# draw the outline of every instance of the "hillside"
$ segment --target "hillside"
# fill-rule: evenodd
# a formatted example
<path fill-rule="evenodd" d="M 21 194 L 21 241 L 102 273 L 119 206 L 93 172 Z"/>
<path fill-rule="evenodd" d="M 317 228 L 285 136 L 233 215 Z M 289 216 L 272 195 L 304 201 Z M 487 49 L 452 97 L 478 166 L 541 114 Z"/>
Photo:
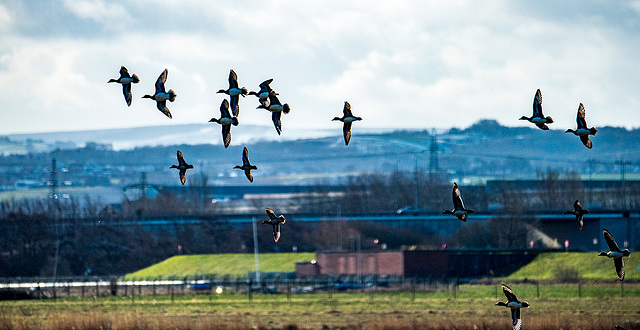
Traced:
<path fill-rule="evenodd" d="M 253 254 L 211 254 L 209 255 L 189 255 L 175 256 L 167 259 L 159 263 L 133 273 L 127 274 L 126 278 L 138 278 L 157 277 L 161 276 L 164 278 L 174 276 L 178 277 L 215 274 L 217 276 L 246 277 L 249 272 L 255 271 L 255 260 Z M 260 272 L 291 272 L 295 271 L 295 262 L 310 261 L 315 259 L 315 253 L 265 253 L 259 255 Z"/>
<path fill-rule="evenodd" d="M 571 252 L 567 253 L 545 253 L 537 256 L 532 262 L 505 278 L 511 280 L 536 279 L 554 279 L 554 270 L 565 268 L 572 268 L 578 271 L 579 276 L 583 279 L 616 280 L 617 278 L 613 260 L 605 257 L 600 257 L 594 252 L 584 253 Z M 640 264 L 640 259 L 634 257 L 632 252 L 632 256 L 624 259 L 626 275 L 624 280 L 633 279 L 640 279 L 638 267 Z"/>

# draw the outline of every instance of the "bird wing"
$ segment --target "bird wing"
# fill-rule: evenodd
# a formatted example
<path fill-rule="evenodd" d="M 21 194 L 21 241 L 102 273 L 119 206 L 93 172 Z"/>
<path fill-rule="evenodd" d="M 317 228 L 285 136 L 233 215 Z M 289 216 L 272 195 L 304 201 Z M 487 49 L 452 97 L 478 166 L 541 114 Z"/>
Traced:
<path fill-rule="evenodd" d="M 452 195 L 453 199 L 454 209 L 464 209 L 464 205 L 462 200 L 460 190 L 455 182 L 453 185 L 453 188 Z"/>
<path fill-rule="evenodd" d="M 130 106 L 132 102 L 131 84 L 122 84 L 123 92 L 127 105 Z"/>
<path fill-rule="evenodd" d="M 608 230 L 604 229 L 603 228 L 603 233 L 605 240 L 611 251 L 621 252 L 621 251 L 617 245 L 612 235 Z"/>
<path fill-rule="evenodd" d="M 179 174 L 181 183 L 183 184 L 181 185 L 184 185 L 186 181 L 186 168 L 182 169 L 180 169 Z"/>
<path fill-rule="evenodd" d="M 239 113 L 239 96 L 237 95 L 233 96 L 230 96 L 230 106 L 234 117 L 237 117 Z"/>
<path fill-rule="evenodd" d="M 248 156 L 248 149 L 245 147 L 244 146 L 243 153 L 242 157 L 243 165 L 249 165 L 250 167 L 250 164 Z"/>
<path fill-rule="evenodd" d="M 581 205 L 579 201 L 580 200 L 576 200 L 574 203 L 574 210 L 577 211 L 581 211 L 582 209 Z"/>
<path fill-rule="evenodd" d="M 520 315 L 520 309 L 518 308 L 516 309 L 511 309 L 511 313 L 512 319 L 513 330 L 520 330 L 522 325 L 522 323 Z"/>
<path fill-rule="evenodd" d="M 583 135 L 585 136 L 580 136 L 580 139 L 585 146 L 589 149 L 593 148 L 592 147 L 592 143 L 589 138 L 588 135 Z"/>
<path fill-rule="evenodd" d="M 581 231 L 583 230 L 584 223 L 583 222 L 583 215 L 584 214 L 580 213 L 576 215 L 576 219 L 578 226 Z"/>
<path fill-rule="evenodd" d="M 537 117 L 544 118 L 542 110 L 542 95 L 540 89 L 538 89 L 535 95 L 533 103 L 533 116 L 531 117 Z"/>
<path fill-rule="evenodd" d="M 167 106 L 166 105 L 166 101 L 157 101 L 157 106 L 158 110 L 159 110 L 167 116 L 167 117 L 172 118 L 172 116 Z"/>
<path fill-rule="evenodd" d="M 231 125 L 222 125 L 222 134 L 224 146 L 226 148 L 230 145 L 231 139 L 230 128 L 231 130 Z"/>
<path fill-rule="evenodd" d="M 266 80 L 259 85 L 261 93 L 262 92 L 267 92 L 271 90 L 270 85 L 270 84 L 273 80 L 274 79 L 269 79 L 267 80 Z"/>
<path fill-rule="evenodd" d="M 156 94 L 159 93 L 165 93 L 165 88 L 164 83 L 166 82 L 168 74 L 168 70 L 166 69 L 165 69 L 158 78 L 155 84 L 155 88 Z"/>
<path fill-rule="evenodd" d="M 275 92 L 271 91 L 269 94 L 269 104 L 272 105 L 281 105 L 281 104 Z"/>
<path fill-rule="evenodd" d="M 229 79 L 229 88 L 238 88 L 237 75 L 233 70 L 230 70 Z"/>
<path fill-rule="evenodd" d="M 269 208 L 265 208 L 265 210 L 270 219 L 270 220 L 274 220 L 277 219 L 277 218 L 274 212 Z"/>
<path fill-rule="evenodd" d="M 277 242 L 279 240 L 280 236 L 280 225 L 278 224 L 274 224 L 273 227 L 273 233 L 275 242 Z"/>
<path fill-rule="evenodd" d="M 509 287 L 504 284 L 501 284 L 502 289 L 509 302 L 513 302 L 513 301 L 517 302 L 518 300 L 514 293 L 513 292 Z"/>
<path fill-rule="evenodd" d="M 223 99 L 223 100 L 220 107 L 221 120 L 223 118 L 231 118 L 231 116 L 229 112 L 229 102 L 225 99 Z"/>
<path fill-rule="evenodd" d="M 344 117 L 351 117 L 353 116 L 351 111 L 351 107 L 350 105 L 346 100 L 344 105 L 343 112 Z"/>
<path fill-rule="evenodd" d="M 277 133 L 280 135 L 282 130 L 281 125 L 281 112 L 272 112 L 272 120 L 276 129 Z"/>
<path fill-rule="evenodd" d="M 345 122 L 343 126 L 343 131 L 344 135 L 345 145 L 348 145 L 351 137 L 351 128 L 352 124 L 350 123 Z"/>
<path fill-rule="evenodd" d="M 624 279 L 625 275 L 624 267 L 624 263 L 622 258 L 617 258 L 615 260 L 614 258 L 614 263 L 616 270 L 616 274 L 617 272 L 619 279 L 622 281 Z"/>
<path fill-rule="evenodd" d="M 586 113 L 584 107 L 582 103 L 580 103 L 577 114 L 577 118 L 576 119 L 577 123 L 577 127 L 578 129 L 582 128 L 587 129 L 586 117 Z"/>
<path fill-rule="evenodd" d="M 253 177 L 250 169 L 246 169 L 245 172 L 246 177 L 247 177 L 250 182 L 253 182 Z"/>
<path fill-rule="evenodd" d="M 187 165 L 183 157 L 183 155 L 178 149 L 177 154 L 177 159 L 179 163 L 180 166 L 183 167 Z"/>
<path fill-rule="evenodd" d="M 120 78 L 130 78 L 130 73 L 129 75 L 127 68 L 123 66 L 121 66 L 121 68 L 119 72 L 120 74 Z"/>

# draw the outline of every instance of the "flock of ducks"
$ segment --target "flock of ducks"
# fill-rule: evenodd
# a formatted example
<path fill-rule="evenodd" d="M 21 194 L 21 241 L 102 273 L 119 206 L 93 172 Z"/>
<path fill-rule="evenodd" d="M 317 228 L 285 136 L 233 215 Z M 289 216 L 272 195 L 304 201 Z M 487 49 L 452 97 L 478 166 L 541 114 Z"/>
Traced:
<path fill-rule="evenodd" d="M 288 114 L 291 110 L 289 104 L 280 102 L 278 95 L 270 86 L 274 79 L 269 79 L 259 84 L 260 91 L 250 91 L 245 87 L 239 87 L 237 74 L 231 69 L 228 78 L 229 85 L 227 89 L 220 89 L 217 93 L 229 95 L 229 102 L 225 97 L 220 106 L 220 118 L 212 118 L 208 121 L 221 125 L 222 140 L 225 148 L 231 144 L 231 127 L 239 125 L 238 117 L 240 108 L 239 104 L 240 96 L 252 95 L 258 98 L 259 104 L 256 109 L 264 109 L 270 112 L 275 129 L 279 136 L 282 131 L 282 125 L 281 118 L 283 113 Z M 156 101 L 157 109 L 169 118 L 173 117 L 167 105 L 167 101 L 174 102 L 177 95 L 172 89 L 166 90 L 165 86 L 168 76 L 168 71 L 166 68 L 155 81 L 155 91 L 153 95 L 145 95 L 141 98 L 148 98 Z M 131 75 L 126 67 L 121 66 L 119 79 L 111 79 L 107 82 L 121 84 L 123 93 L 127 106 L 131 106 L 133 98 L 131 85 L 139 83 L 141 79 L 135 74 Z M 353 122 L 362 120 L 361 116 L 357 117 L 352 114 L 350 104 L 345 100 L 342 117 L 336 117 L 332 120 L 343 122 L 343 132 L 345 145 L 348 145 L 351 137 L 351 127 Z M 261 223 L 273 226 L 274 242 L 278 241 L 280 237 L 280 225 L 286 223 L 283 214 L 277 217 L 271 209 L 264 208 L 270 220 L 266 220 Z M 173 165 L 169 168 L 178 169 L 180 181 L 183 186 L 186 181 L 186 171 L 195 167 L 185 161 L 182 152 L 178 150 L 177 155 L 178 165 Z M 243 170 L 248 180 L 252 183 L 254 179 L 251 170 L 257 170 L 257 166 L 250 164 L 248 149 L 243 147 L 242 165 L 233 168 Z"/>
<path fill-rule="evenodd" d="M 269 79 L 259 84 L 260 90 L 256 92 L 243 87 L 239 87 L 237 74 L 231 69 L 229 76 L 229 88 L 220 90 L 216 93 L 228 94 L 230 101 L 223 99 L 220 108 L 220 118 L 211 118 L 209 122 L 220 124 L 222 128 L 223 145 L 226 149 L 231 143 L 231 126 L 238 126 L 239 104 L 240 96 L 253 95 L 257 97 L 260 104 L 256 109 L 264 109 L 271 112 L 274 126 L 278 135 L 282 132 L 281 116 L 290 112 L 290 107 L 287 103 L 282 104 L 278 98 L 278 94 L 270 86 L 274 79 Z M 174 102 L 177 94 L 171 89 L 165 89 L 168 73 L 166 68 L 155 82 L 155 94 L 142 96 L 156 101 L 157 109 L 168 117 L 173 118 L 167 105 L 167 101 Z M 630 257 L 629 249 L 620 250 L 609 230 L 603 229 L 603 234 L 610 251 L 598 254 L 613 259 L 617 274 L 620 281 L 624 279 L 624 268 L 623 257 Z M 494 305 L 508 307 L 511 311 L 513 330 L 520 330 L 522 325 L 520 309 L 529 307 L 529 303 L 525 301 L 519 301 L 511 289 L 506 284 L 500 284 L 508 302 L 498 302 Z M 587 128 L 584 105 L 580 103 L 577 114 L 577 130 L 567 129 L 565 133 L 572 133 L 580 138 L 582 142 L 587 148 L 592 149 L 592 144 L 588 135 L 596 136 L 597 131 L 596 127 Z M 533 101 L 533 113 L 531 117 L 522 116 L 519 120 L 527 120 L 543 130 L 549 130 L 548 125 L 554 122 L 551 116 L 544 116 L 542 109 L 542 93 L 538 88 Z M 123 93 L 127 106 L 131 106 L 132 100 L 131 84 L 137 84 L 140 80 L 136 74 L 131 75 L 123 65 L 120 70 L 120 77 L 116 79 L 110 79 L 108 83 L 118 83 L 122 85 Z M 473 214 L 473 210 L 465 208 L 458 185 L 454 181 L 452 194 L 454 206 L 453 210 L 446 210 L 442 213 L 453 215 L 463 222 L 467 220 L 468 214 Z M 349 144 L 351 136 L 351 127 L 353 122 L 362 120 L 362 117 L 353 116 L 349 102 L 344 101 L 343 117 L 335 117 L 331 120 L 343 122 L 343 133 L 345 145 Z M 261 223 L 272 226 L 274 241 L 278 242 L 281 235 L 280 226 L 285 223 L 284 215 L 276 216 L 274 211 L 269 208 L 264 208 L 269 218 Z M 249 162 L 248 149 L 244 146 L 242 158 L 243 165 L 233 168 L 243 170 L 249 182 L 253 182 L 253 176 L 251 171 L 258 168 Z M 178 169 L 181 184 L 185 185 L 187 169 L 194 169 L 193 165 L 187 164 L 181 152 L 177 151 L 178 164 L 170 167 Z M 583 214 L 589 214 L 588 210 L 582 208 L 577 199 L 574 203 L 574 210 L 564 213 L 575 215 L 579 230 L 583 231 Z"/>

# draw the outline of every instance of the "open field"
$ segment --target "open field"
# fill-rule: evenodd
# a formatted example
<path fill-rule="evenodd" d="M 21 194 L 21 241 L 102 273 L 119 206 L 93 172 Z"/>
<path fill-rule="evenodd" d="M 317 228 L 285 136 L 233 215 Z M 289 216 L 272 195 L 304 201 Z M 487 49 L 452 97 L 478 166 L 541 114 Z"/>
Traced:
<path fill-rule="evenodd" d="M 186 294 L 172 298 L 168 295 L 146 296 L 128 296 L 97 298 L 0 302 L 0 329 L 67 329 L 71 328 L 118 329 L 189 329 L 304 328 L 314 329 L 329 328 L 374 329 L 475 329 L 511 329 L 508 309 L 494 306 L 495 301 L 506 300 L 496 285 L 462 285 L 454 292 L 386 292 L 376 291 L 353 293 L 278 294 L 274 295 L 253 294 L 251 301 L 246 294 Z M 583 290 L 594 293 L 597 297 L 577 297 L 576 285 L 540 286 L 540 298 L 536 298 L 536 285 L 515 284 L 511 285 L 518 297 L 531 303 L 531 307 L 522 311 L 524 329 L 611 329 L 616 323 L 632 330 L 640 327 L 640 284 L 625 284 L 626 297 L 619 297 L 620 284 L 601 284 L 592 288 L 584 285 Z"/>
<path fill-rule="evenodd" d="M 127 275 L 125 278 L 138 278 L 157 277 L 161 276 L 166 278 L 174 276 L 178 277 L 204 275 L 215 274 L 219 276 L 246 277 L 249 271 L 255 271 L 255 260 L 253 254 L 211 254 L 207 255 L 189 255 L 175 256 L 167 259 L 159 263 L 133 273 Z M 261 272 L 291 272 L 295 271 L 295 262 L 310 261 L 315 259 L 315 253 L 264 253 L 259 255 L 260 268 Z"/>

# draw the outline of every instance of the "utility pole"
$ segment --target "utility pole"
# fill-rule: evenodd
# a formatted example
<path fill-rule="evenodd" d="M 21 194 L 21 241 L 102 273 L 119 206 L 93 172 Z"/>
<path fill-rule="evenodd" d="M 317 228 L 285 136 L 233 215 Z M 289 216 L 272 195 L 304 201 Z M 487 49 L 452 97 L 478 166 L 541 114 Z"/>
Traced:
<path fill-rule="evenodd" d="M 432 130 L 431 138 L 430 155 L 429 169 L 430 181 L 433 181 L 435 176 L 439 171 L 438 145 L 437 140 L 437 135 L 434 127 Z"/>
<path fill-rule="evenodd" d="M 259 260 L 258 244 L 257 231 L 257 218 L 253 217 L 252 222 L 253 231 L 254 249 L 255 266 L 256 272 L 255 270 L 256 276 L 256 283 L 260 283 L 260 279 Z M 248 289 L 251 290 L 251 288 Z"/>
<path fill-rule="evenodd" d="M 54 293 L 55 296 L 55 287 L 57 280 L 57 273 L 59 254 L 60 239 L 58 217 L 59 219 L 60 209 L 58 195 L 58 186 L 59 184 L 57 163 L 55 158 L 53 158 L 51 167 L 50 172 L 50 192 L 49 196 L 50 206 L 51 213 L 54 219 L 54 225 L 56 238 L 53 273 Z"/>

